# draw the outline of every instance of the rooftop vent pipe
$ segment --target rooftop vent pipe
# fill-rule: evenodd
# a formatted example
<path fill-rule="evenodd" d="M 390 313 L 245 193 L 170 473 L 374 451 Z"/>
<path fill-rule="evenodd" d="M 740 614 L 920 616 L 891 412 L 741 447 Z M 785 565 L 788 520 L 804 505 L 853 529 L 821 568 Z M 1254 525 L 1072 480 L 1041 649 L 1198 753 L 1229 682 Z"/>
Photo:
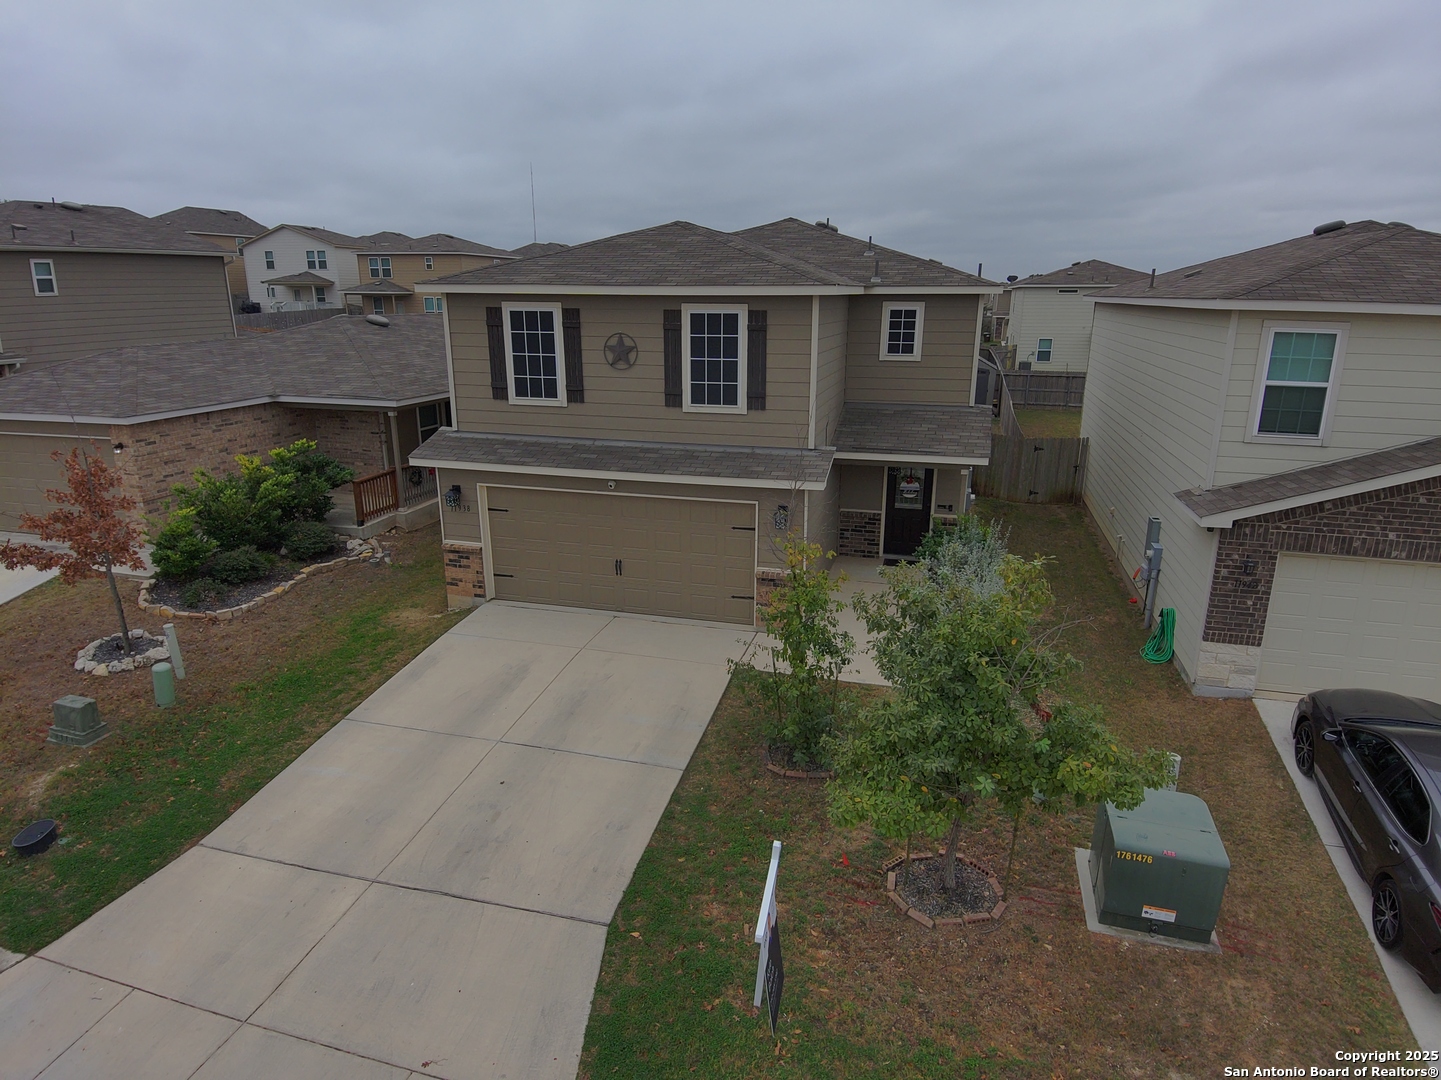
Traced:
<path fill-rule="evenodd" d="M 1335 220 L 1316 226 L 1313 230 L 1313 235 L 1319 236 L 1342 229 L 1347 223 L 1343 220 Z"/>
<path fill-rule="evenodd" d="M 389 319 L 381 315 L 375 314 L 367 314 L 364 319 L 370 324 L 381 327 L 388 327 L 390 323 Z"/>
<path fill-rule="evenodd" d="M 58 204 L 63 208 L 73 211 L 80 212 L 84 212 L 84 206 L 78 202 L 72 201 L 63 201 Z"/>

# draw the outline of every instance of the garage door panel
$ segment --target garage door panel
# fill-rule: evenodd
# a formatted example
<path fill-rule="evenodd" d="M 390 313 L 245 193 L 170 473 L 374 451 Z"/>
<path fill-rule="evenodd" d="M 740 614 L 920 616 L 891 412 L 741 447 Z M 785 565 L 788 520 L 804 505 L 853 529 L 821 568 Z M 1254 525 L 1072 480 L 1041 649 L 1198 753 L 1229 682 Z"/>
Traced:
<path fill-rule="evenodd" d="M 1381 689 L 1441 700 L 1441 565 L 1288 554 L 1278 560 L 1259 667 L 1258 689 L 1300 694 L 1327 687 L 1352 686 Z"/>
<path fill-rule="evenodd" d="M 56 508 L 46 497 L 46 490 L 64 488 L 66 479 L 63 466 L 50 457 L 57 450 L 66 455 L 78 445 L 89 452 L 102 451 L 108 455 L 111 443 L 105 438 L 64 437 L 0 434 L 0 532 L 20 531 L 20 516 L 27 514 L 45 515 Z"/>

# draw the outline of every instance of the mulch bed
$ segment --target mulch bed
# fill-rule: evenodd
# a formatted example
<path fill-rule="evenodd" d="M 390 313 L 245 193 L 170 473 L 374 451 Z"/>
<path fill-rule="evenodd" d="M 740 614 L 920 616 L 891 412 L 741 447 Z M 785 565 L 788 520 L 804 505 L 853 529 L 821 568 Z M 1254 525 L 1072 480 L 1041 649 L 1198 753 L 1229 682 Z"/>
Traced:
<path fill-rule="evenodd" d="M 97 646 L 91 658 L 98 663 L 108 663 L 112 661 L 123 660 L 127 655 L 124 648 L 122 636 L 118 633 L 106 639 Z M 137 655 L 155 646 L 167 644 L 165 639 L 156 637 L 147 633 L 143 638 L 132 639 L 132 655 Z"/>
<path fill-rule="evenodd" d="M 160 580 L 156 580 L 149 593 L 151 603 L 160 604 L 178 610 L 216 610 L 238 606 L 255 599 L 294 578 L 303 566 L 299 563 L 286 562 L 278 564 L 270 573 L 256 580 L 232 586 L 217 599 L 198 608 L 191 608 L 182 600 L 183 594 L 189 583 Z"/>
<path fill-rule="evenodd" d="M 967 915 L 991 912 L 1001 898 L 991 886 L 990 877 L 986 872 L 959 859 L 956 864 L 957 889 L 950 893 L 944 888 L 941 856 L 913 860 L 908 874 L 898 869 L 896 873 L 896 892 L 910 905 L 933 919 L 963 919 Z"/>
<path fill-rule="evenodd" d="M 794 758 L 791 747 L 779 746 L 763 746 L 761 751 L 762 761 L 766 770 L 775 775 L 793 779 L 813 779 L 828 780 L 834 777 L 834 771 L 826 769 L 806 768 Z"/>

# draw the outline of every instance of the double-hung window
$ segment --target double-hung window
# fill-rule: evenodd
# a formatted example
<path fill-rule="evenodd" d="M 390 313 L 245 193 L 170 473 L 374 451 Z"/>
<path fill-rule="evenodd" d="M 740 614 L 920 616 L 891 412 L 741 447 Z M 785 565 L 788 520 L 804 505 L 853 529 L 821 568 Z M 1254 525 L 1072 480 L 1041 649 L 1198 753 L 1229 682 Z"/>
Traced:
<path fill-rule="evenodd" d="M 427 296 L 423 298 L 424 310 L 427 313 L 438 313 L 443 312 L 443 298 L 436 296 Z"/>
<path fill-rule="evenodd" d="M 236 249 L 237 253 L 242 253 L 245 241 L 245 237 L 236 237 L 235 239 Z"/>
<path fill-rule="evenodd" d="M 384 314 L 384 301 L 382 297 L 372 297 L 372 314 Z"/>
<path fill-rule="evenodd" d="M 903 303 L 888 303 L 883 305 L 881 336 L 881 359 L 886 360 L 920 360 L 921 352 L 924 312 L 924 305 L 916 302 Z"/>
<path fill-rule="evenodd" d="M 427 270 L 434 270 L 434 259 L 430 256 L 424 256 L 424 268 Z"/>
<path fill-rule="evenodd" d="M 1346 335 L 1343 327 L 1303 327 L 1271 326 L 1264 335 L 1253 430 L 1253 437 L 1317 440 L 1326 436 Z"/>
<path fill-rule="evenodd" d="M 560 307 L 546 306 L 505 306 L 506 339 L 511 378 L 510 401 L 518 403 L 556 405 L 566 404 Z"/>
<path fill-rule="evenodd" d="M 265 264 L 265 268 L 268 270 L 274 270 L 276 267 L 274 253 L 272 250 L 266 250 L 263 252 Z"/>
<path fill-rule="evenodd" d="M 1048 363 L 1052 360 L 1053 348 L 1053 338 L 1039 338 L 1034 360 L 1038 363 Z"/>
<path fill-rule="evenodd" d="M 59 292 L 53 262 L 49 260 L 31 259 L 30 264 L 33 286 L 36 296 L 55 295 Z"/>
<path fill-rule="evenodd" d="M 391 259 L 387 257 L 369 257 L 369 270 L 371 279 L 388 279 L 392 277 Z"/>
<path fill-rule="evenodd" d="M 325 288 L 317 286 L 314 290 L 315 301 L 317 305 L 325 305 L 327 302 L 327 292 Z"/>
<path fill-rule="evenodd" d="M 691 411 L 744 412 L 746 407 L 745 372 L 746 348 L 746 309 L 716 309 L 684 308 L 685 360 L 684 408 Z"/>
<path fill-rule="evenodd" d="M 327 257 L 327 253 L 325 249 L 318 249 L 314 250 L 307 250 L 306 255 L 308 269 L 313 270 L 324 269 L 328 269 Z"/>
<path fill-rule="evenodd" d="M 450 404 L 448 400 L 419 406 L 417 410 L 417 416 L 420 439 L 422 443 L 443 426 L 450 426 Z"/>

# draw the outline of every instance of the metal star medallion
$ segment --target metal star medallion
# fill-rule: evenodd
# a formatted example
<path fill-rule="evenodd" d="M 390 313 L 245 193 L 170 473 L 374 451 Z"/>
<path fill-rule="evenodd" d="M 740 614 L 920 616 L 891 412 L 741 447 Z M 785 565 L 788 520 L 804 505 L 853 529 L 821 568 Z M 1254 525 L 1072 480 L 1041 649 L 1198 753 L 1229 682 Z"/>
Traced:
<path fill-rule="evenodd" d="M 606 341 L 604 347 L 604 354 L 608 364 L 612 367 L 618 369 L 627 369 L 634 365 L 638 357 L 638 349 L 633 338 L 623 333 L 614 333 Z"/>

